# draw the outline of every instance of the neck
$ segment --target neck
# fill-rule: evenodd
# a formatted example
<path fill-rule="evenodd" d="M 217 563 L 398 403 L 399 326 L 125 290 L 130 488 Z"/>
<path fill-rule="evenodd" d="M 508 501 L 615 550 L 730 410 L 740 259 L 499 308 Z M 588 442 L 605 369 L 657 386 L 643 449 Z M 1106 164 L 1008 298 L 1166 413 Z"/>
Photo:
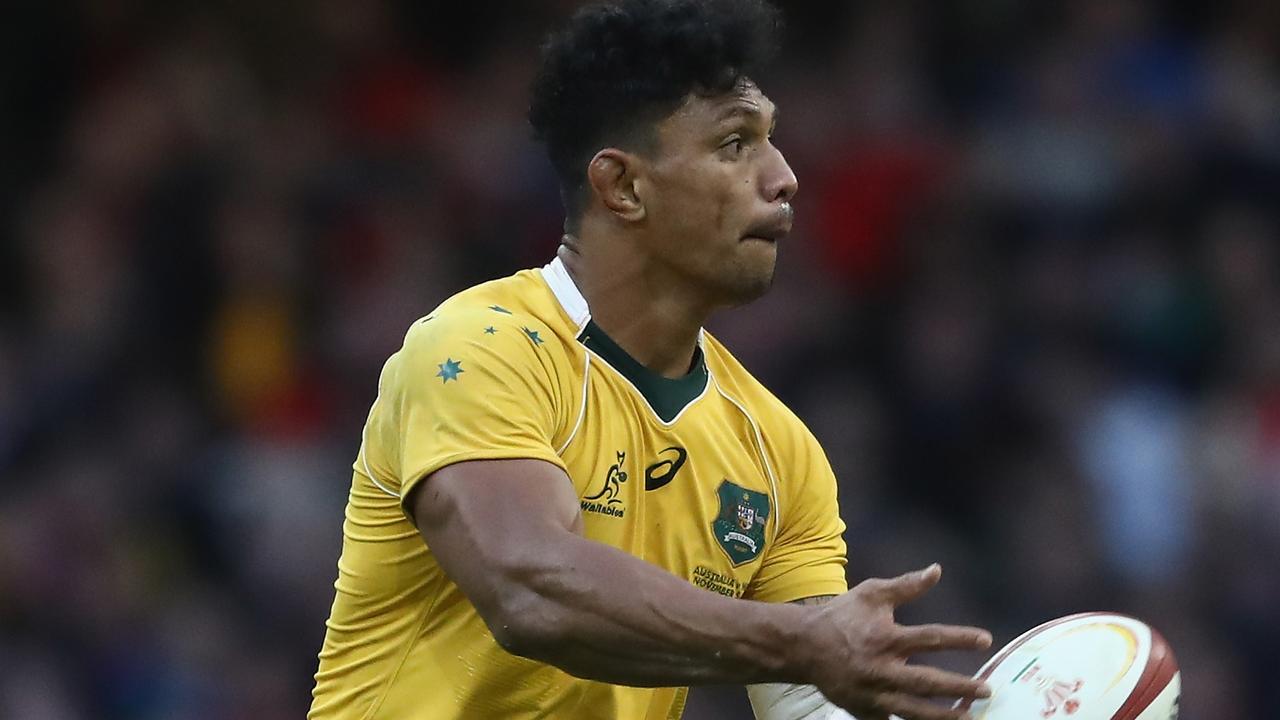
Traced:
<path fill-rule="evenodd" d="M 609 239 L 581 241 L 566 235 L 558 251 L 558 256 L 589 306 L 593 321 L 630 356 L 650 370 L 669 378 L 683 377 L 691 370 L 699 334 L 712 308 L 673 282 L 669 274 L 633 253 L 605 252 Z"/>

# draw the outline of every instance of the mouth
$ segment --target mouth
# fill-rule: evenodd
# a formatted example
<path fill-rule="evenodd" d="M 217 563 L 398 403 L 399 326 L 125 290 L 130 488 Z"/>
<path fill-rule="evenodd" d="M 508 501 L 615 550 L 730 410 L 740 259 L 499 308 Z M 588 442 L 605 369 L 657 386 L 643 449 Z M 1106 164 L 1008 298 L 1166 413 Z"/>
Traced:
<path fill-rule="evenodd" d="M 753 240 L 775 243 L 790 233 L 794 216 L 794 211 L 788 202 L 787 204 L 782 205 L 780 209 L 762 221 L 750 227 L 742 237 L 742 241 Z"/>

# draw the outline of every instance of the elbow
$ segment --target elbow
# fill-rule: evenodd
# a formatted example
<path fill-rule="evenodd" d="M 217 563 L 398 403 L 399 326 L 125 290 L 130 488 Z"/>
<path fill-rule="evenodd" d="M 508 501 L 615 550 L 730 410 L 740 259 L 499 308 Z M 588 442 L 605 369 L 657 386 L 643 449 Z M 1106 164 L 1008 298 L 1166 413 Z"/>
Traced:
<path fill-rule="evenodd" d="M 550 655 L 557 644 L 553 633 L 546 628 L 522 621 L 504 619 L 489 626 L 495 639 L 501 648 L 512 655 L 544 662 L 550 662 Z"/>
<path fill-rule="evenodd" d="M 571 564 L 539 543 L 527 543 L 519 548 L 508 548 L 506 552 L 486 558 L 482 565 L 486 567 L 484 588 L 470 597 L 497 644 L 510 654 L 556 665 L 573 649 L 575 629 L 581 625 L 580 613 L 570 611 L 571 598 L 581 595 L 582 589 L 576 586 L 571 577 Z"/>
<path fill-rule="evenodd" d="M 534 593 L 522 592 L 507 598 L 485 618 L 490 631 L 500 647 L 510 654 L 555 665 L 568 644 L 570 633 L 567 622 L 568 616 L 556 610 L 553 602 Z"/>

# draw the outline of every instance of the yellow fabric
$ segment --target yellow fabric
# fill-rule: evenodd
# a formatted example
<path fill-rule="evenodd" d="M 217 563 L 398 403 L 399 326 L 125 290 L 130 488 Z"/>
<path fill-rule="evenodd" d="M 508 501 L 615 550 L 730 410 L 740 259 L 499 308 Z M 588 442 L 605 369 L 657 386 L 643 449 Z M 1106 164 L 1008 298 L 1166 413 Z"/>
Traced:
<path fill-rule="evenodd" d="M 440 467 L 466 459 L 539 458 L 564 468 L 582 501 L 585 536 L 621 549 L 714 592 L 773 603 L 845 591 L 843 525 L 837 512 L 835 479 L 818 444 L 799 420 L 747 373 L 717 341 L 704 333 L 702 349 L 709 377 L 704 390 L 670 423 L 662 421 L 629 379 L 577 339 L 580 327 L 537 269 L 460 292 L 410 328 L 403 347 L 386 363 L 354 468 L 334 601 L 320 658 L 310 718 L 444 720 L 475 718 L 665 720 L 682 716 L 685 688 L 630 688 L 576 679 L 551 666 L 509 655 L 498 646 L 469 602 L 442 571 L 402 506 L 402 497 Z M 662 477 L 676 465 L 683 449 L 684 460 L 665 485 L 646 491 L 645 472 Z"/>

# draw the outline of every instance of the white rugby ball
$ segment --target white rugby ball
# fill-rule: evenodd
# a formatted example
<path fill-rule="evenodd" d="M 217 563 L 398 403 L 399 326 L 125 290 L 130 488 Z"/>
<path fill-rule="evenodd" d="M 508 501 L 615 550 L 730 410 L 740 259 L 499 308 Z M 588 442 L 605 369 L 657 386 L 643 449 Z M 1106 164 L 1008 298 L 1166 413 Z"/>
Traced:
<path fill-rule="evenodd" d="M 1171 648 L 1160 634 L 1140 620 L 1121 614 L 1094 612 L 1063 617 L 1037 626 L 1009 643 L 980 668 L 976 676 L 987 682 L 993 694 L 987 699 L 961 702 L 957 706 L 968 709 L 973 720 L 1174 720 L 1178 715 L 1180 672 Z"/>

